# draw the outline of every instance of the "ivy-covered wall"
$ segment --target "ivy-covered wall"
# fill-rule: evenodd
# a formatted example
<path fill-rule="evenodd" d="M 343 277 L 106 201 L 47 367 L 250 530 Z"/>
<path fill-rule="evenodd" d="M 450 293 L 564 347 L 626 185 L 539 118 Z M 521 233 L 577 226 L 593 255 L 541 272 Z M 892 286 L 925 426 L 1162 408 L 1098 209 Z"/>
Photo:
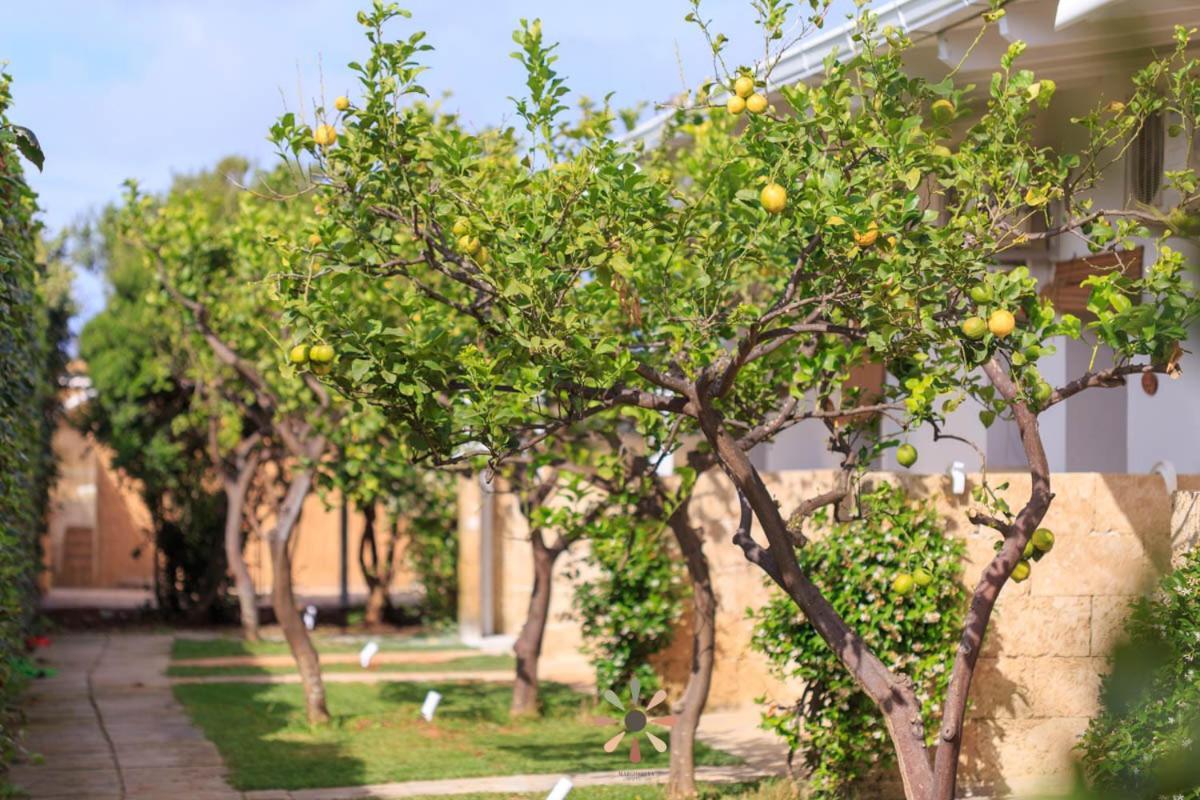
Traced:
<path fill-rule="evenodd" d="M 65 337 L 67 314 L 65 299 L 49 302 L 35 196 L 24 179 L 22 156 L 40 164 L 40 153 L 30 132 L 9 122 L 7 114 L 11 99 L 9 75 L 0 72 L 0 772 L 14 753 L 19 716 L 14 703 L 23 683 L 21 666 L 26 639 L 34 618 L 39 536 L 43 527 L 48 490 L 55 471 L 50 447 L 55 405 L 55 379 L 62 366 L 61 344 Z"/>

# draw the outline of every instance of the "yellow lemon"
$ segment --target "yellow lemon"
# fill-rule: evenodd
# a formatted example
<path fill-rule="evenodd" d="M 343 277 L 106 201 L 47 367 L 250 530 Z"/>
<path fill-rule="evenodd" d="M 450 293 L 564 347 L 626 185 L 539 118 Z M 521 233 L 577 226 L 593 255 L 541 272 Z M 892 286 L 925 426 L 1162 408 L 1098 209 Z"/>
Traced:
<path fill-rule="evenodd" d="M 940 125 L 944 125 L 951 121 L 955 114 L 955 107 L 953 103 L 946 99 L 940 99 L 931 104 L 931 109 L 933 117 L 936 123 Z"/>
<path fill-rule="evenodd" d="M 350 104 L 349 98 L 345 96 L 340 96 L 335 99 L 334 104 L 335 108 L 339 111 L 345 111 L 349 108 Z"/>
<path fill-rule="evenodd" d="M 314 141 L 321 146 L 329 146 L 335 144 L 337 137 L 337 133 L 333 126 L 326 124 L 322 124 L 317 127 L 313 135 Z"/>
<path fill-rule="evenodd" d="M 866 231 L 854 233 L 854 239 L 857 245 L 864 248 L 873 245 L 878 238 L 879 234 L 878 228 L 876 223 L 872 222 Z"/>
<path fill-rule="evenodd" d="M 771 182 L 766 185 L 762 190 L 760 196 L 760 201 L 764 209 L 770 213 L 774 214 L 782 212 L 786 206 L 787 202 L 787 194 L 785 189 L 777 183 Z"/>
<path fill-rule="evenodd" d="M 764 112 L 768 106 L 767 98 L 763 95 L 758 93 L 754 93 L 745 101 L 746 109 L 753 114 L 759 114 Z"/>
<path fill-rule="evenodd" d="M 755 82 L 750 76 L 741 76 L 734 81 L 734 91 L 735 95 L 743 99 L 748 97 L 754 92 Z"/>
<path fill-rule="evenodd" d="M 746 108 L 746 101 L 742 98 L 736 95 L 732 95 L 727 101 L 726 106 L 728 112 L 735 115 L 741 114 Z"/>
<path fill-rule="evenodd" d="M 1012 332 L 1015 327 L 1015 318 L 1012 313 L 1005 309 L 998 309 L 990 315 L 988 322 L 988 328 L 991 333 L 999 338 L 1005 338 Z"/>

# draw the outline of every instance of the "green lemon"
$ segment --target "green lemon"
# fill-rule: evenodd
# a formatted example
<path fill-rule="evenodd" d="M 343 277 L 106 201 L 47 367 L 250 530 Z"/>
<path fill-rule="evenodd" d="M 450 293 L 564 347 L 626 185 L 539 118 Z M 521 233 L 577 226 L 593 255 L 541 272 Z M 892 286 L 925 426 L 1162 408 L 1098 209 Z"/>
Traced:
<path fill-rule="evenodd" d="M 331 362 L 334 357 L 334 350 L 329 344 L 316 344 L 310 350 L 309 357 L 313 362 L 325 364 Z"/>
<path fill-rule="evenodd" d="M 1034 533 L 1031 539 L 1031 545 L 1041 552 L 1048 552 L 1053 548 L 1055 541 L 1055 537 L 1052 531 L 1046 528 L 1039 528 Z"/>
<path fill-rule="evenodd" d="M 915 584 L 913 575 L 906 573 L 899 573 L 893 580 L 891 586 L 892 593 L 902 596 L 908 595 L 914 590 Z"/>
<path fill-rule="evenodd" d="M 978 316 L 972 316 L 962 322 L 960 328 L 962 332 L 968 339 L 977 340 L 983 337 L 987 331 L 987 324 L 985 320 Z"/>
<path fill-rule="evenodd" d="M 918 568 L 913 573 L 913 580 L 918 587 L 927 587 L 933 582 L 933 576 L 928 571 L 923 568 Z"/>
<path fill-rule="evenodd" d="M 289 353 L 289 361 L 293 364 L 300 365 L 306 363 L 309 359 L 309 349 L 307 345 L 301 344 L 293 347 Z"/>
<path fill-rule="evenodd" d="M 1017 583 L 1024 582 L 1030 576 L 1031 570 L 1030 562 L 1022 559 L 1014 569 L 1011 575 L 1012 579 Z"/>
<path fill-rule="evenodd" d="M 896 452 L 896 459 L 899 464 L 905 468 L 909 468 L 918 460 L 918 453 L 916 448 L 910 444 L 905 443 L 899 446 Z"/>
<path fill-rule="evenodd" d="M 970 287 L 969 294 L 973 301 L 979 304 L 988 303 L 992 298 L 992 294 L 990 288 L 985 285 L 978 284 Z"/>

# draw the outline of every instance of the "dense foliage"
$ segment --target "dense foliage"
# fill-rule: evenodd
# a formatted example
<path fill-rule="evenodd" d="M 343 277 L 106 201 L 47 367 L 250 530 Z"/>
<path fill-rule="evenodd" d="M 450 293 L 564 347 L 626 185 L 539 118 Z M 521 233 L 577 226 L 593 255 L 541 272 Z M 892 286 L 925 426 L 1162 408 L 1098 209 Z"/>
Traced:
<path fill-rule="evenodd" d="M 634 677 L 649 692 L 661 684 L 650 658 L 670 644 L 683 609 L 685 591 L 681 565 L 664 520 L 639 512 L 639 498 L 654 491 L 650 481 L 637 481 L 604 498 L 607 513 L 593 522 L 587 531 L 588 551 L 582 562 L 587 577 L 575 582 L 574 611 L 580 619 L 586 651 L 594 668 L 598 690 L 612 689 L 621 695 Z"/>
<path fill-rule="evenodd" d="M 926 719 L 932 720 L 942 701 L 949 676 L 944 664 L 955 648 L 965 612 L 966 592 L 960 580 L 965 545 L 946 531 L 944 523 L 929 504 L 908 501 L 905 491 L 886 482 L 861 496 L 861 517 L 845 524 L 815 517 L 822 534 L 798 552 L 800 560 L 839 612 L 855 622 L 864 639 L 889 666 L 911 675 Z M 764 726 L 785 738 L 791 753 L 801 752 L 813 798 L 844 798 L 858 781 L 883 774 L 877 769 L 894 761 L 883 723 L 871 704 L 788 597 L 777 595 L 769 604 L 752 612 L 755 624 L 751 647 L 766 656 L 780 678 L 800 680 L 806 688 L 796 704 L 773 705 L 764 716 Z M 911 593 L 899 594 L 891 586 L 898 573 L 918 576 Z"/>
<path fill-rule="evenodd" d="M 1164 578 L 1154 594 L 1136 600 L 1125 626 L 1126 641 L 1115 651 L 1110 674 L 1105 677 L 1102 690 L 1102 712 L 1091 723 L 1080 745 L 1087 778 L 1102 797 L 1125 800 L 1197 800 L 1200 796 L 1200 549 L 1193 549 L 1175 571 Z"/>
<path fill-rule="evenodd" d="M 1138 208 L 1097 209 L 1089 197 L 1110 160 L 1120 157 L 1150 115 L 1178 114 L 1182 135 L 1192 136 L 1200 109 L 1200 68 L 1189 53 L 1189 32 L 1178 27 L 1175 48 L 1136 73 L 1122 100 L 1081 114 L 1077 152 L 1060 152 L 1039 143 L 1035 120 L 1054 101 L 1055 85 L 1021 66 L 1024 43 L 1011 43 L 981 92 L 946 78 L 930 81 L 907 70 L 910 37 L 862 13 L 844 58 L 829 57 L 819 82 L 778 87 L 777 107 L 753 91 L 768 75 L 788 31 L 800 35 L 823 25 L 824 3 L 755 2 L 768 56 L 761 72 L 725 66 L 724 43 L 697 11 L 690 15 L 711 43 L 718 79 L 681 99 L 654 144 L 616 142 L 612 109 L 585 104 L 578 119 L 568 118 L 567 87 L 539 21 L 524 21 L 514 35 L 528 90 L 515 102 L 524 130 L 472 132 L 422 100 L 423 31 L 392 38 L 388 28 L 409 14 L 380 0 L 360 15 L 370 51 L 353 65 L 363 95 L 318 110 L 314 124 L 287 113 L 271 131 L 283 157 L 307 177 L 322 210 L 318 268 L 290 280 L 288 318 L 314 329 L 341 354 L 329 382 L 347 396 L 377 405 L 416 451 L 443 463 L 482 453 L 500 463 L 584 419 L 623 434 L 639 416 L 663 420 L 717 462 L 737 490 L 742 513 L 734 541 L 789 597 L 886 722 L 909 798 L 954 797 L 969 689 L 995 600 L 1020 563 L 1054 496 L 1037 415 L 1087 389 L 1120 385 L 1127 375 L 1178 370 L 1180 343 L 1200 311 L 1181 253 L 1166 245 L 1172 231 Z M 1001 545 L 980 576 L 957 646 L 938 663 L 950 677 L 935 744 L 917 721 L 927 709 L 904 665 L 888 664 L 887 640 L 873 648 L 854 613 L 838 608 L 803 557 L 804 526 L 815 512 L 846 497 L 859 472 L 900 441 L 875 422 L 884 414 L 901 430 L 942 425 L 965 402 L 978 403 L 984 425 L 1006 420 L 1018 427 L 1031 478 L 1029 497 L 1011 505 L 995 487 L 982 487 L 970 518 L 995 530 Z M 1132 247 L 1136 238 L 1156 240 L 1158 260 L 1137 280 L 1114 271 L 1090 279 L 1089 320 L 1058 313 L 1026 269 L 994 270 L 1025 245 L 1067 234 L 1100 251 Z M 843 472 L 839 488 L 782 509 L 742 444 L 805 420 L 823 421 Z M 1101 345 L 1087 370 L 1055 389 L 1038 370 L 1059 339 L 1086 336 Z M 1171 170 L 1164 183 L 1181 208 L 1200 204 L 1200 184 L 1192 170 Z M 870 363 L 882 365 L 891 377 L 869 398 L 848 381 L 852 368 Z M 980 24 L 995 25 L 1006 12 L 995 2 Z M 1031 217 L 1042 217 L 1044 231 L 1025 230 Z M 849 585 L 860 601 L 871 588 Z"/>
<path fill-rule="evenodd" d="M 84 325 L 78 345 L 96 393 L 79 419 L 80 425 L 113 451 L 113 465 L 135 481 L 154 526 L 139 558 L 159 559 L 155 565 L 158 608 L 168 615 L 197 616 L 221 611 L 215 601 L 225 582 L 225 561 L 220 544 L 225 498 L 213 473 L 208 451 L 207 419 L 197 401 L 196 353 L 201 343 L 187 333 L 178 310 L 160 300 L 156 291 L 158 279 L 143 253 L 124 240 L 117 225 L 117 209 L 107 209 L 80 234 L 75 257 L 86 267 L 102 272 L 109 291 L 105 308 Z M 217 173 L 208 178 L 209 190 L 228 199 L 235 195 Z M 179 181 L 196 184 L 196 177 Z"/>
<path fill-rule="evenodd" d="M 37 202 L 24 177 L 20 154 L 41 167 L 41 154 L 32 132 L 9 122 L 8 111 L 12 101 L 10 76 L 0 71 L 0 772 L 15 749 L 19 717 L 13 703 L 23 684 L 21 666 L 35 613 L 36 576 L 40 566 L 38 540 L 43 532 L 47 498 L 54 471 L 51 443 L 57 408 L 57 379 L 62 372 L 70 304 L 60 276 L 53 275 L 40 244 L 41 224 L 36 220 Z M 50 283 L 56 276 L 61 285 Z"/>

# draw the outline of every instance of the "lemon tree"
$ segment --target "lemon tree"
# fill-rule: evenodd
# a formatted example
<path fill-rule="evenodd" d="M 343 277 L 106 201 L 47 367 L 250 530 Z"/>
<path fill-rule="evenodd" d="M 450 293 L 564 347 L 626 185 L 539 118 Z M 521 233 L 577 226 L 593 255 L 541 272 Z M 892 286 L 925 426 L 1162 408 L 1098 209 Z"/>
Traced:
<path fill-rule="evenodd" d="M 311 491 L 319 463 L 331 452 L 330 432 L 342 413 L 311 370 L 288 363 L 288 352 L 295 344 L 328 345 L 305 330 L 293 330 L 283 327 L 280 297 L 273 283 L 284 270 L 308 264 L 301 243 L 294 240 L 312 209 L 300 203 L 273 202 L 245 192 L 220 198 L 184 185 L 162 197 L 143 195 L 132 183 L 122 206 L 120 224 L 131 245 L 138 248 L 158 279 L 151 302 L 176 305 L 210 358 L 230 376 L 219 389 L 224 403 L 233 403 L 247 420 L 283 454 L 278 478 L 286 488 L 274 510 L 274 523 L 267 535 L 272 564 L 274 609 L 304 682 L 308 718 L 317 723 L 329 719 L 316 652 L 299 616 L 292 588 L 289 544 L 304 501 Z"/>
<path fill-rule="evenodd" d="M 293 286 L 292 298 L 340 355 L 330 379 L 342 390 L 378 406 L 415 447 L 444 464 L 472 455 L 502 464 L 584 419 L 621 429 L 622 410 L 653 414 L 677 428 L 730 479 L 741 501 L 733 541 L 789 597 L 882 717 L 907 797 L 949 800 L 955 791 L 967 696 L 993 606 L 1052 501 L 1051 481 L 1037 415 L 1087 389 L 1118 384 L 1128 375 L 1178 370 L 1179 344 L 1200 308 L 1183 275 L 1184 258 L 1166 245 L 1143 279 L 1110 274 L 1090 280 L 1093 320 L 1056 313 L 1026 269 L 991 272 L 999 254 L 1034 239 L 1082 235 L 1097 251 L 1125 246 L 1132 237 L 1169 235 L 1139 208 L 1096 208 L 1087 199 L 1103 164 L 1130 141 L 1147 115 L 1170 110 L 1192 125 L 1200 96 L 1182 28 L 1175 49 L 1137 75 L 1123 104 L 1081 116 L 1085 143 L 1074 153 L 1056 153 L 1033 140 L 1033 114 L 1053 101 L 1054 84 L 1020 67 L 1022 44 L 1013 44 L 980 94 L 947 80 L 931 84 L 904 71 L 908 38 L 863 16 L 854 35 L 857 53 L 829 61 L 817 85 L 779 86 L 776 112 L 731 115 L 726 95 L 741 96 L 733 72 L 682 100 L 655 144 L 616 141 L 617 111 L 590 103 L 570 115 L 565 85 L 539 23 L 526 21 L 514 35 L 528 84 L 515 108 L 524 130 L 469 132 L 426 101 L 420 82 L 425 38 L 419 30 L 391 39 L 401 9 L 381 2 L 362 15 L 370 52 L 354 66 L 365 92 L 335 115 L 317 115 L 337 136 L 285 115 L 272 132 L 288 162 L 312 173 L 314 201 L 327 211 L 321 237 L 329 264 Z M 998 551 L 979 578 L 951 660 L 944 704 L 928 721 L 904 669 L 890 667 L 833 604 L 794 551 L 810 515 L 853 494 L 859 471 L 902 439 L 882 436 L 882 415 L 908 430 L 928 424 L 940 432 L 948 412 L 968 401 L 981 404 L 984 423 L 1011 418 L 1020 430 L 1032 480 L 1031 495 L 1010 506 L 996 486 L 979 492 L 973 519 L 998 531 Z M 844 469 L 836 486 L 781 509 L 741 443 L 808 419 L 823 422 Z M 1058 337 L 1086 336 L 1110 347 L 1113 357 L 1058 387 L 1049 386 L 1036 367 Z M 792 28 L 787 3 L 756 3 L 769 50 Z M 869 394 L 847 380 L 853 366 L 880 363 L 893 378 Z M 383 311 L 356 306 L 345 287 L 374 280 L 389 299 Z M 1196 176 L 1184 171 L 1167 177 L 1185 207 L 1197 201 Z M 1017 222 L 1030 212 L 1048 217 L 1044 233 L 1027 233 Z M 691 16 L 709 37 L 720 65 L 723 41 L 695 11 Z M 941 216 L 925 207 L 929 192 L 946 197 Z M 672 769 L 672 792 L 687 793 L 691 785 Z M 756 519 L 766 542 L 750 534 Z"/>

